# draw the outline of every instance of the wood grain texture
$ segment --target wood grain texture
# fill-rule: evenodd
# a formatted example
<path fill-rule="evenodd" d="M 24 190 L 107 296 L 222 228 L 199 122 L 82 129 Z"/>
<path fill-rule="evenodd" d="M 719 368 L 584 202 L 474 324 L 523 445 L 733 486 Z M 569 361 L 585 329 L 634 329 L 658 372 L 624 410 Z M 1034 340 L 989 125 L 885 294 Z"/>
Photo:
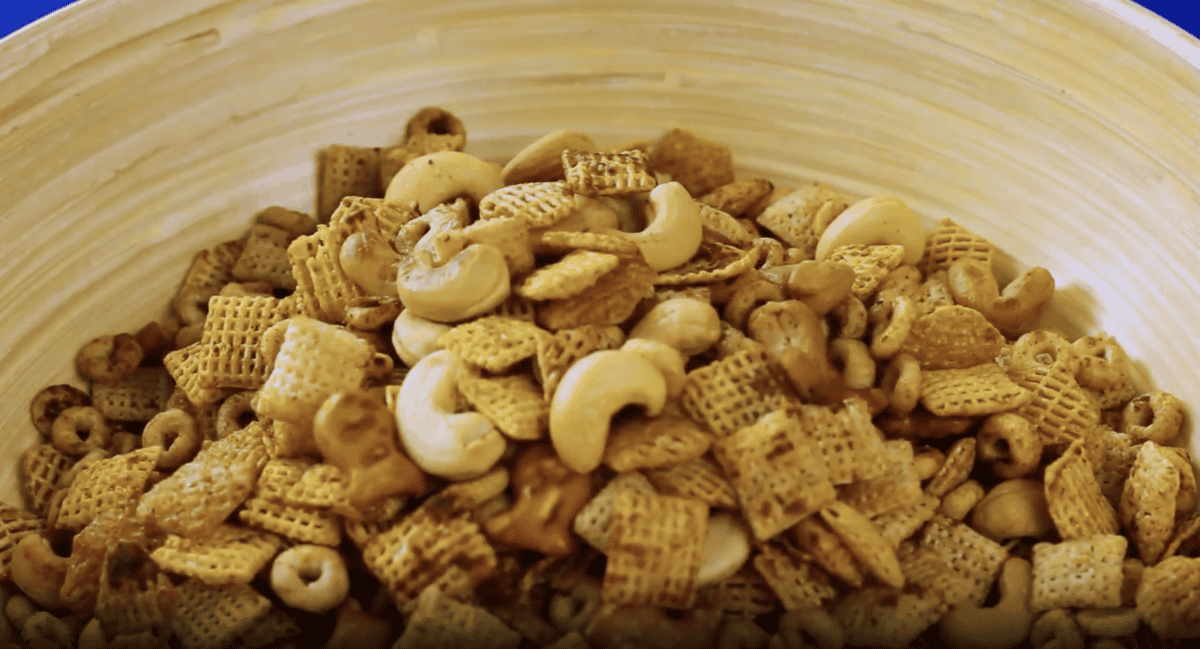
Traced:
<path fill-rule="evenodd" d="M 45 384 L 76 380 L 70 360 L 80 344 L 96 335 L 134 329 L 162 310 L 196 249 L 239 234 L 256 210 L 272 204 L 311 210 L 315 150 L 330 143 L 377 145 L 398 140 L 408 115 L 422 106 L 439 104 L 458 114 L 468 127 L 468 152 L 500 160 L 552 128 L 580 129 L 605 145 L 679 125 L 733 146 L 740 172 L 793 184 L 818 179 L 860 196 L 883 192 L 900 194 L 929 224 L 948 216 L 994 241 L 1005 251 L 1002 267 L 1009 276 L 1025 265 L 1051 269 L 1062 289 L 1048 322 L 1075 334 L 1104 330 L 1120 339 L 1138 364 L 1139 379 L 1196 403 L 1198 251 L 1200 230 L 1200 43 L 1125 0 L 611 0 L 600 2 L 217 0 L 165 3 L 148 0 L 82 0 L 55 18 L 0 42 L 0 380 L 0 500 L 15 500 L 15 455 L 35 442 L 27 402 Z"/>

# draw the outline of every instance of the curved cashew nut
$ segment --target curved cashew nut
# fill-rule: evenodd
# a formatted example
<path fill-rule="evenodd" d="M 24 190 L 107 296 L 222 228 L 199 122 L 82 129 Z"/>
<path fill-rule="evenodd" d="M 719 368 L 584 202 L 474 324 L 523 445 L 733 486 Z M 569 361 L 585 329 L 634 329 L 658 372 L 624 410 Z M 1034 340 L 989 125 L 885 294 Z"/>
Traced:
<path fill-rule="evenodd" d="M 369 295 L 376 296 L 395 296 L 394 278 L 400 257 L 380 233 L 375 231 L 365 231 L 352 234 L 344 241 L 339 254 L 339 261 L 345 274 Z"/>
<path fill-rule="evenodd" d="M 846 386 L 852 389 L 869 389 L 875 384 L 876 364 L 867 346 L 861 340 L 845 338 L 839 338 L 832 341 L 829 345 L 829 361 L 835 365 L 841 365 Z"/>
<path fill-rule="evenodd" d="M 987 418 L 977 433 L 977 457 L 981 461 L 989 464 L 996 476 L 1005 479 L 1018 478 L 1032 473 L 1040 463 L 1043 451 L 1043 442 L 1030 421 L 1017 413 L 1007 412 L 992 415 Z"/>
<path fill-rule="evenodd" d="M 1010 649 L 1019 645 L 1029 636 L 1034 614 L 1029 608 L 1032 583 L 1032 570 L 1030 562 L 1017 556 L 1004 561 L 998 581 L 1000 599 L 994 607 L 980 608 L 969 600 L 952 607 L 942 618 L 939 624 L 939 631 L 942 638 L 950 646 L 962 649 Z"/>
<path fill-rule="evenodd" d="M 157 460 L 156 469 L 171 469 L 176 468 L 191 460 L 200 449 L 201 439 L 193 419 L 187 412 L 177 409 L 170 409 L 156 414 L 145 426 L 142 437 L 143 446 L 161 446 L 165 448 Z"/>
<path fill-rule="evenodd" d="M 1085 643 L 1083 633 L 1069 610 L 1064 608 L 1059 608 L 1046 611 L 1033 622 L 1028 634 L 1029 640 L 1034 649 L 1084 649 Z"/>
<path fill-rule="evenodd" d="M 417 316 L 437 322 L 453 322 L 463 320 L 488 312 L 508 298 L 511 289 L 508 265 L 501 251 L 492 245 L 472 244 L 454 256 L 445 264 L 436 268 L 421 259 L 419 254 L 411 255 L 399 265 L 396 281 L 397 292 L 404 306 Z"/>
<path fill-rule="evenodd" d="M 945 460 L 945 454 L 940 450 L 934 447 L 925 446 L 915 451 L 913 461 L 913 470 L 922 483 L 937 474 Z"/>
<path fill-rule="evenodd" d="M 426 473 L 452 480 L 466 480 L 483 475 L 496 463 L 507 448 L 505 439 L 484 416 L 477 412 L 456 413 L 458 398 L 457 384 L 460 375 L 466 371 L 464 363 L 451 352 L 443 350 L 426 356 L 411 369 L 402 383 L 396 401 L 395 413 L 400 439 L 408 456 Z"/>
<path fill-rule="evenodd" d="M 770 641 L 770 637 L 763 628 L 749 618 L 730 616 L 723 624 L 718 636 L 715 649 L 766 649 Z"/>
<path fill-rule="evenodd" d="M 736 516 L 728 512 L 718 512 L 711 515 L 708 520 L 708 529 L 695 582 L 697 588 L 720 582 L 733 576 L 745 563 L 749 557 L 751 546 L 751 533 L 744 523 Z"/>
<path fill-rule="evenodd" d="M 638 246 L 646 262 L 657 272 L 677 267 L 692 258 L 699 248 L 703 235 L 699 206 L 679 182 L 672 182 L 659 185 L 649 192 L 649 200 L 652 207 L 652 216 L 646 228 L 639 232 L 623 234 Z"/>
<path fill-rule="evenodd" d="M 680 297 L 662 301 L 649 310 L 637 323 L 630 332 L 629 337 L 657 341 L 673 347 L 686 356 L 692 356 L 708 350 L 721 337 L 720 316 L 711 304 L 692 298 Z"/>
<path fill-rule="evenodd" d="M 439 151 L 413 159 L 398 171 L 389 184 L 385 194 L 386 199 L 417 203 L 418 210 L 423 213 L 457 196 L 468 195 L 476 202 L 504 185 L 499 166 L 459 151 Z"/>
<path fill-rule="evenodd" d="M 880 312 L 881 320 L 875 324 L 870 345 L 871 354 L 875 357 L 881 359 L 886 359 L 896 355 L 909 333 L 918 316 L 918 307 L 915 301 L 910 296 L 898 295 L 892 300 L 883 304 L 889 304 Z"/>
<path fill-rule="evenodd" d="M 1039 317 L 1053 296 L 1055 287 L 1054 279 L 1047 269 L 1039 267 L 1030 268 L 1001 291 L 990 267 L 986 263 L 966 258 L 953 262 L 948 269 L 947 284 L 955 303 L 979 310 L 986 319 L 1002 331 L 1014 331 Z"/>
<path fill-rule="evenodd" d="M 889 396 L 889 403 L 888 408 L 893 414 L 904 415 L 913 411 L 919 400 L 921 388 L 921 371 L 919 362 L 910 354 L 895 354 L 889 362 L 880 381 L 880 386 Z"/>
<path fill-rule="evenodd" d="M 440 349 L 439 337 L 444 333 L 451 330 L 453 326 L 418 317 L 406 308 L 395 320 L 391 340 L 394 348 L 401 361 L 408 367 L 414 366 L 424 357 Z"/>
<path fill-rule="evenodd" d="M 1016 478 L 997 484 L 976 504 L 971 514 L 970 526 L 982 535 L 997 542 L 1020 537 L 1043 538 L 1055 529 L 1048 507 L 1044 487 L 1041 481 L 1022 478 Z"/>
<path fill-rule="evenodd" d="M 61 412 L 54 422 L 51 429 L 51 442 L 57 450 L 67 455 L 78 456 L 84 455 L 93 450 L 107 447 L 112 438 L 112 429 L 101 412 L 92 406 L 78 406 L 69 408 Z"/>
<path fill-rule="evenodd" d="M 761 277 L 748 282 L 735 290 L 724 307 L 723 319 L 730 324 L 739 329 L 745 328 L 747 321 L 747 316 L 762 303 L 784 301 L 786 297 L 781 286 Z"/>
<path fill-rule="evenodd" d="M 50 435 L 54 421 L 62 411 L 72 407 L 93 405 L 90 396 L 81 390 L 72 386 L 64 384 L 48 386 L 40 391 L 32 400 L 30 406 L 30 415 L 36 429 L 44 436 Z"/>
<path fill-rule="evenodd" d="M 1132 636 L 1140 628 L 1141 621 L 1138 611 L 1134 606 L 1124 607 L 1080 609 L 1076 611 L 1075 620 L 1084 634 L 1090 637 L 1117 638 Z"/>
<path fill-rule="evenodd" d="M 787 278 L 786 287 L 790 297 L 802 301 L 819 316 L 824 316 L 841 302 L 849 293 L 856 276 L 852 267 L 847 264 L 836 262 L 806 260 L 800 262 Z"/>
<path fill-rule="evenodd" d="M 68 559 L 57 555 L 46 538 L 39 533 L 27 534 L 13 549 L 9 569 L 9 578 L 31 601 L 46 609 L 64 608 L 66 604 L 60 593 L 69 565 Z"/>
<path fill-rule="evenodd" d="M 657 368 L 661 373 L 665 381 L 668 401 L 674 401 L 681 395 L 686 381 L 686 359 L 680 351 L 669 345 L 657 341 L 639 338 L 630 338 L 623 343 L 620 349 L 639 354 Z"/>
<path fill-rule="evenodd" d="M 127 334 L 118 334 L 114 336 L 104 336 L 94 339 L 81 347 L 76 357 L 77 368 L 81 375 L 94 382 L 110 383 L 119 381 L 139 366 L 143 358 L 144 352 L 134 336 Z"/>
<path fill-rule="evenodd" d="M 846 632 L 834 616 L 820 608 L 813 607 L 788 610 L 780 617 L 777 634 L 772 637 L 768 645 L 768 649 L 800 649 L 812 646 L 807 641 L 810 637 L 819 649 L 842 649 L 846 643 Z"/>
<path fill-rule="evenodd" d="M 875 196 L 860 201 L 848 207 L 833 220 L 821 235 L 817 243 L 815 254 L 816 259 L 823 261 L 837 248 L 847 245 L 899 244 L 905 248 L 904 264 L 917 264 L 924 252 L 926 238 L 919 216 L 896 196 Z"/>
<path fill-rule="evenodd" d="M 574 364 L 565 372 L 551 403 L 549 427 L 551 441 L 564 464 L 576 472 L 585 473 L 595 469 L 601 462 L 608 435 L 611 418 L 619 410 L 630 405 L 644 406 L 649 416 L 656 416 L 666 404 L 667 382 L 657 367 L 638 353 L 620 350 L 601 350 L 588 355 Z"/>
<path fill-rule="evenodd" d="M 270 574 L 272 590 L 289 606 L 312 613 L 325 613 L 335 608 L 346 599 L 350 586 L 347 567 L 338 549 L 322 546 L 305 544 L 291 547 L 276 556 Z"/>
<path fill-rule="evenodd" d="M 598 151 L 595 142 L 585 134 L 568 130 L 558 130 L 542 136 L 519 151 L 502 169 L 503 183 L 509 185 L 530 182 L 562 180 L 565 176 L 565 172 L 562 162 L 562 153 L 566 150 Z"/>
<path fill-rule="evenodd" d="M 984 496 L 985 491 L 981 483 L 973 479 L 968 479 L 943 496 L 938 511 L 942 514 L 954 520 L 963 520 Z"/>
<path fill-rule="evenodd" d="M 1158 391 L 1141 395 L 1131 400 L 1122 411 L 1122 432 L 1129 434 L 1135 444 L 1148 440 L 1160 445 L 1169 445 L 1177 438 L 1181 430 L 1183 418 L 1183 406 L 1181 401 L 1170 393 Z"/>

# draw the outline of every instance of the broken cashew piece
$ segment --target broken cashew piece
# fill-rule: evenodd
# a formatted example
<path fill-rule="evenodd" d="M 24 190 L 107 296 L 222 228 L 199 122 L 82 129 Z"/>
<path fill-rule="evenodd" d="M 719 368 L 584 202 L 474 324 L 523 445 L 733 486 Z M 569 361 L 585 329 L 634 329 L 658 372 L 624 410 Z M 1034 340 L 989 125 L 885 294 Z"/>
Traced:
<path fill-rule="evenodd" d="M 836 248 L 848 245 L 900 244 L 905 248 L 904 264 L 917 264 L 924 252 L 926 237 L 919 216 L 896 196 L 875 196 L 860 201 L 850 206 L 833 220 L 818 240 L 814 257 L 819 261 L 825 261 Z"/>
<path fill-rule="evenodd" d="M 601 350 L 585 356 L 566 371 L 552 400 L 549 425 L 550 437 L 555 449 L 563 463 L 576 472 L 586 473 L 598 467 L 603 456 L 612 416 L 624 407 L 631 405 L 644 406 L 649 416 L 656 416 L 666 404 L 667 384 L 662 374 L 655 365 L 636 352 L 620 350 Z"/>
<path fill-rule="evenodd" d="M 670 182 L 655 187 L 649 194 L 652 215 L 646 228 L 639 232 L 627 233 L 623 235 L 638 246 L 646 262 L 656 271 L 668 270 L 683 264 L 693 257 L 699 248 L 703 235 L 699 206 L 679 182 Z"/>
<path fill-rule="evenodd" d="M 339 253 L 339 261 L 345 274 L 369 295 L 376 296 L 395 296 L 395 285 L 393 281 L 400 258 L 380 233 L 372 231 L 353 233 L 344 241 Z"/>
<path fill-rule="evenodd" d="M 648 339 L 666 344 L 678 350 L 684 355 L 689 357 L 706 351 L 721 337 L 720 315 L 711 304 L 693 298 L 681 297 L 662 301 L 656 305 L 640 319 L 630 332 L 629 339 Z"/>
<path fill-rule="evenodd" d="M 442 266 L 434 267 L 417 254 L 411 255 L 399 265 L 396 281 L 397 292 L 406 309 L 412 310 L 413 315 L 437 322 L 456 322 L 486 313 L 507 299 L 511 290 L 508 266 L 503 254 L 497 247 L 483 244 L 472 244 L 457 254 Z"/>
<path fill-rule="evenodd" d="M 1026 537 L 1037 539 L 1045 538 L 1055 527 L 1049 512 L 1043 483 L 1039 480 L 1019 478 L 1001 482 L 990 489 L 972 510 L 970 524 L 973 529 L 985 537 L 997 542 L 1003 542 L 1010 539 Z"/>
<path fill-rule="evenodd" d="M 681 395 L 686 382 L 686 359 L 680 351 L 664 343 L 652 340 L 637 338 L 630 338 L 623 343 L 621 350 L 634 352 L 640 355 L 656 367 L 661 373 L 666 383 L 667 395 L 668 400 L 673 401 Z"/>
<path fill-rule="evenodd" d="M 451 352 L 443 350 L 426 356 L 411 369 L 404 379 L 396 399 L 395 414 L 401 442 L 407 455 L 426 473 L 451 480 L 460 481 L 479 477 L 492 468 L 507 448 L 506 440 L 483 415 L 477 412 L 456 413 L 458 398 L 457 384 L 462 373 L 466 371 L 465 364 Z"/>
<path fill-rule="evenodd" d="M 394 348 L 401 361 L 408 367 L 414 366 L 424 357 L 442 348 L 437 339 L 444 333 L 453 329 L 450 325 L 421 318 L 413 314 L 411 310 L 405 309 L 395 320 L 391 339 Z"/>
<path fill-rule="evenodd" d="M 695 581 L 696 588 L 700 588 L 723 581 L 733 576 L 745 563 L 749 557 L 751 546 L 751 533 L 737 517 L 727 512 L 718 512 L 711 515 L 708 520 L 708 529 L 700 560 L 700 564 Z"/>
<path fill-rule="evenodd" d="M 462 195 L 470 196 L 476 203 L 485 196 L 503 186 L 500 167 L 465 153 L 454 151 L 440 151 L 415 158 L 400 169 L 390 182 L 385 194 L 385 199 L 417 203 L 418 210 L 423 213 L 446 201 Z"/>
<path fill-rule="evenodd" d="M 954 606 L 944 615 L 939 623 L 940 635 L 947 645 L 961 649 L 1010 649 L 1021 644 L 1030 633 L 1034 615 L 1030 608 L 1032 581 L 1032 568 L 1030 562 L 1018 557 L 1011 557 L 1003 563 L 998 581 L 1000 599 L 995 606 L 980 608 L 969 600 Z"/>
<path fill-rule="evenodd" d="M 60 593 L 68 571 L 68 559 L 56 554 L 52 548 L 48 539 L 38 532 L 23 537 L 11 551 L 9 578 L 31 601 L 46 609 L 64 608 L 66 604 Z"/>

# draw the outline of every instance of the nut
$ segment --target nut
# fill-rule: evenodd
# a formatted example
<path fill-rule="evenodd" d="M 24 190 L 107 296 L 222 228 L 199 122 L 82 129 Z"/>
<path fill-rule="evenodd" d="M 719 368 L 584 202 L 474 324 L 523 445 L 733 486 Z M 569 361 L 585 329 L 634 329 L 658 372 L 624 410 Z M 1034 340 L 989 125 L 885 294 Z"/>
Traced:
<path fill-rule="evenodd" d="M 458 151 L 438 151 L 413 159 L 398 171 L 387 187 L 385 198 L 405 202 L 416 202 L 419 212 L 424 213 L 445 202 L 458 196 L 467 195 L 477 202 L 486 195 L 504 185 L 499 166 Z"/>
<path fill-rule="evenodd" d="M 988 492 L 976 505 L 971 514 L 970 526 L 984 536 L 995 541 L 1026 537 L 1036 539 L 1044 538 L 1055 529 L 1048 507 L 1043 482 L 1036 480 L 1018 478 L 999 483 Z"/>
<path fill-rule="evenodd" d="M 449 323 L 467 319 L 488 312 L 508 298 L 511 289 L 508 265 L 501 251 L 494 246 L 472 243 L 441 266 L 435 267 L 420 254 L 413 254 L 400 263 L 396 280 L 397 292 L 404 306 L 415 315 L 432 321 Z"/>
<path fill-rule="evenodd" d="M 745 563 L 749 557 L 751 546 L 751 533 L 744 523 L 736 516 L 728 512 L 718 512 L 710 515 L 708 522 L 708 529 L 695 582 L 697 588 L 723 581 L 734 575 Z"/>
<path fill-rule="evenodd" d="M 395 320 L 391 338 L 394 349 L 402 362 L 409 367 L 416 365 L 421 359 L 442 348 L 437 339 L 444 333 L 451 330 L 453 326 L 416 316 L 411 310 L 405 309 Z"/>
<path fill-rule="evenodd" d="M 869 389 L 875 384 L 876 364 L 867 346 L 861 340 L 845 338 L 839 338 L 832 341 L 829 345 L 829 360 L 836 366 L 840 365 L 842 373 L 846 386 L 852 389 Z"/>
<path fill-rule="evenodd" d="M 986 419 L 976 435 L 977 443 L 977 459 L 990 465 L 994 474 L 1003 479 L 1017 478 L 1032 473 L 1039 465 L 1043 451 L 1043 442 L 1030 421 L 1019 414 L 1008 412 L 991 415 Z"/>
<path fill-rule="evenodd" d="M 366 293 L 372 296 L 396 296 L 394 279 L 397 273 L 400 257 L 379 232 L 373 231 L 353 233 L 344 241 L 339 254 L 339 261 L 345 274 Z"/>
<path fill-rule="evenodd" d="M 814 646 L 820 649 L 842 649 L 846 642 L 846 633 L 837 620 L 828 612 L 820 608 L 813 607 L 788 610 L 780 617 L 777 632 L 768 644 L 768 649 L 800 649 Z"/>
<path fill-rule="evenodd" d="M 893 355 L 889 362 L 880 381 L 880 386 L 889 396 L 888 409 L 893 413 L 899 415 L 906 415 L 914 410 L 919 400 L 921 389 L 921 371 L 919 361 L 909 353 Z"/>
<path fill-rule="evenodd" d="M 649 192 L 649 203 L 652 210 L 647 227 L 639 232 L 621 234 L 637 245 L 647 264 L 657 272 L 677 267 L 692 258 L 698 250 L 703 237 L 703 231 L 699 206 L 679 182 L 669 182 L 657 186 Z"/>
<path fill-rule="evenodd" d="M 1029 641 L 1034 649 L 1084 649 L 1085 643 L 1083 633 L 1069 610 L 1064 608 L 1048 610 L 1035 620 L 1029 631 Z"/>
<path fill-rule="evenodd" d="M 1019 645 L 1029 636 L 1034 615 L 1030 608 L 1030 598 L 1032 583 L 1032 566 L 1027 560 L 1012 556 L 1003 563 L 998 580 L 1000 599 L 993 607 L 980 608 L 968 600 L 954 606 L 943 616 L 939 624 L 939 633 L 947 645 L 961 649 L 1010 649 Z"/>
<path fill-rule="evenodd" d="M 875 358 L 882 359 L 890 358 L 897 354 L 918 316 L 918 307 L 916 303 L 911 297 L 900 295 L 891 300 L 877 303 L 883 305 L 878 313 L 880 319 L 875 323 L 870 346 L 870 352 Z"/>
<path fill-rule="evenodd" d="M 686 380 L 686 359 L 680 351 L 673 347 L 661 342 L 639 338 L 630 338 L 623 343 L 620 349 L 639 354 L 657 368 L 661 373 L 666 384 L 667 396 L 668 401 L 675 401 L 682 393 Z"/>
<path fill-rule="evenodd" d="M 640 319 L 630 332 L 629 339 L 640 338 L 664 343 L 679 350 L 684 356 L 693 356 L 708 350 L 721 337 L 720 316 L 712 305 L 700 300 L 682 297 L 665 300 L 655 305 Z"/>
<path fill-rule="evenodd" d="M 574 471 L 585 474 L 599 466 L 607 440 L 611 417 L 629 404 L 644 406 L 649 416 L 657 415 L 665 405 L 667 385 L 662 373 L 651 363 L 638 353 L 620 350 L 601 350 L 588 355 L 571 366 L 563 376 L 551 403 L 549 428 L 551 441 L 563 462 Z"/>
<path fill-rule="evenodd" d="M 55 553 L 46 537 L 36 533 L 24 536 L 13 549 L 9 569 L 9 578 L 32 602 L 45 609 L 66 608 L 66 603 L 60 593 L 69 565 L 68 560 Z"/>
<path fill-rule="evenodd" d="M 1112 608 L 1088 608 L 1076 610 L 1075 620 L 1082 632 L 1089 637 L 1116 638 L 1128 637 L 1134 635 L 1140 627 L 1141 621 L 1138 611 L 1135 607 L 1116 607 Z"/>
<path fill-rule="evenodd" d="M 297 609 L 320 614 L 333 610 L 346 598 L 350 586 L 346 564 L 337 548 L 304 544 L 293 546 L 276 556 L 270 574 L 272 588 L 284 603 Z"/>
<path fill-rule="evenodd" d="M 313 420 L 314 442 L 326 462 L 338 468 L 347 480 L 345 491 L 352 506 L 366 509 L 388 497 L 424 494 L 426 487 L 425 477 L 413 462 L 399 451 L 394 419 L 383 400 L 369 393 L 333 393 L 322 405 Z"/>
<path fill-rule="evenodd" d="M 849 293 L 855 279 L 855 273 L 852 267 L 840 262 L 807 260 L 799 262 L 787 278 L 786 285 L 787 292 L 792 298 L 802 301 L 819 316 L 824 316 L 841 302 Z"/>
<path fill-rule="evenodd" d="M 979 482 L 973 479 L 968 479 L 942 497 L 939 512 L 946 516 L 955 520 L 963 520 L 984 495 L 984 488 Z"/>
<path fill-rule="evenodd" d="M 409 457 L 426 473 L 452 480 L 466 480 L 483 475 L 497 462 L 507 447 L 506 438 L 479 412 L 457 412 L 459 376 L 466 371 L 465 364 L 451 352 L 443 350 L 426 356 L 411 369 L 404 379 L 396 399 L 395 414 L 401 442 Z"/>
<path fill-rule="evenodd" d="M 815 251 L 815 259 L 823 261 L 837 248 L 848 245 L 900 244 L 905 248 L 904 264 L 917 264 L 924 252 L 926 237 L 919 217 L 900 198 L 893 196 L 875 196 L 860 201 L 848 207 L 833 220 L 820 236 Z"/>
<path fill-rule="evenodd" d="M 968 258 L 963 258 L 954 262 L 948 269 L 947 283 L 955 303 L 978 310 L 990 322 L 1003 332 L 1016 331 L 1040 316 L 1054 294 L 1055 281 L 1047 269 L 1039 267 L 1032 267 L 1000 291 L 994 274 L 988 264 Z"/>
<path fill-rule="evenodd" d="M 836 382 L 836 370 L 828 359 L 825 334 L 818 317 L 802 302 L 795 299 L 781 302 L 771 302 L 751 312 L 747 322 L 746 330 L 754 340 L 766 346 L 768 354 L 784 369 L 798 394 L 807 399 L 828 392 Z"/>
<path fill-rule="evenodd" d="M 559 130 L 547 134 L 531 143 L 517 153 L 501 170 L 503 183 L 507 185 L 531 182 L 555 181 L 565 179 L 565 172 L 562 162 L 562 153 L 566 150 L 598 151 L 593 139 L 585 134 L 567 130 Z"/>

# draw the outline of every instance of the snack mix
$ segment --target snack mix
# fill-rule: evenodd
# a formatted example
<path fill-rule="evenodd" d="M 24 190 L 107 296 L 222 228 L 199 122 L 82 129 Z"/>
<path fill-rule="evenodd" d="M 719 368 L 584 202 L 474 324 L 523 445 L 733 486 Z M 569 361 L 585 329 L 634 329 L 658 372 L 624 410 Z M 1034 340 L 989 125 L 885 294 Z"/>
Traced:
<path fill-rule="evenodd" d="M 29 406 L 42 441 L 21 458 L 24 503 L 0 506 L 1 635 L 11 646 L 105 648 L 323 647 L 338 649 L 466 647 L 839 649 L 843 647 L 1168 647 L 1200 636 L 1200 521 L 1193 459 L 1179 446 L 1184 406 L 1171 394 L 1135 390 L 1123 347 L 1102 332 L 1073 340 L 1036 324 L 1055 291 L 1049 271 L 1033 267 L 1002 287 L 993 271 L 994 245 L 947 218 L 929 232 L 897 197 L 851 198 L 828 186 L 779 187 L 763 179 L 736 179 L 730 149 L 682 129 L 604 149 L 579 132 L 557 131 L 532 143 L 503 166 L 463 153 L 467 132 L 454 114 L 428 107 L 410 118 L 402 145 L 384 148 L 332 146 L 321 152 L 316 217 L 277 206 L 259 212 L 244 235 L 197 253 L 164 319 L 84 344 L 76 359 L 82 386 L 50 385 Z"/>

